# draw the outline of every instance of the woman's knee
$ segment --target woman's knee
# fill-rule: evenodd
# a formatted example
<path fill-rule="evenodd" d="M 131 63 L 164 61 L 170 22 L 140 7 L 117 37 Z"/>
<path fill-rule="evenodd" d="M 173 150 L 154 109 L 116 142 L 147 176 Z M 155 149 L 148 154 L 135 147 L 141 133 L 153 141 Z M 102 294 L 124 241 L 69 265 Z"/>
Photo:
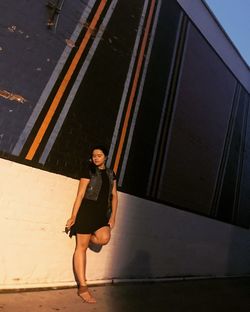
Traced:
<path fill-rule="evenodd" d="M 88 237 L 83 237 L 79 236 L 77 237 L 76 246 L 76 251 L 83 251 L 83 252 L 87 250 L 89 243 L 90 235 L 86 236 Z"/>
<path fill-rule="evenodd" d="M 110 239 L 110 234 L 108 233 L 109 234 L 104 234 L 101 238 L 101 244 L 104 245 L 108 244 L 108 243 Z"/>
<path fill-rule="evenodd" d="M 86 252 L 87 248 L 88 248 L 88 245 L 84 244 L 77 244 L 75 250 L 75 252 Z"/>
<path fill-rule="evenodd" d="M 103 229 L 103 231 L 95 233 L 96 239 L 97 237 L 98 244 L 102 245 L 106 245 L 109 242 L 110 238 L 110 232 L 109 230 L 105 230 L 105 232 Z"/>

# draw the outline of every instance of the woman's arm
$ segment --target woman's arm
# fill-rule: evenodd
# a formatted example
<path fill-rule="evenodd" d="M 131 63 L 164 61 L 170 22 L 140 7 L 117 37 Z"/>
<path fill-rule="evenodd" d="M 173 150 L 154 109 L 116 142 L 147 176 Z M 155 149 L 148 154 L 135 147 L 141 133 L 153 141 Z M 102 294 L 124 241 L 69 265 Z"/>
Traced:
<path fill-rule="evenodd" d="M 79 182 L 77 194 L 73 207 L 71 216 L 69 220 L 67 221 L 66 226 L 66 227 L 70 228 L 75 222 L 75 219 L 80 206 L 83 198 L 85 194 L 87 186 L 89 183 L 90 179 L 82 178 Z"/>
<path fill-rule="evenodd" d="M 113 227 L 114 229 L 116 215 L 118 203 L 118 196 L 117 191 L 116 180 L 114 180 L 114 183 L 112 191 L 112 212 L 110 217 L 109 222 L 108 222 L 112 230 Z"/>

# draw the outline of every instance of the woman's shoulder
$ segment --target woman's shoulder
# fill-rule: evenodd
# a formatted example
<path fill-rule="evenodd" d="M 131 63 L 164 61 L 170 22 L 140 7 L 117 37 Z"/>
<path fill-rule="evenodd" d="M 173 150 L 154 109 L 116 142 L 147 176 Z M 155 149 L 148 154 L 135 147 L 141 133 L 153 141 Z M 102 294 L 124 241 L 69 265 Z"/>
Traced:
<path fill-rule="evenodd" d="M 91 178 L 91 175 L 89 166 L 86 165 L 81 168 L 80 178 L 84 178 L 89 179 Z"/>
<path fill-rule="evenodd" d="M 113 179 L 116 180 L 116 176 L 114 171 L 112 171 L 114 170 L 110 168 L 106 168 L 106 172 L 112 176 L 113 176 Z"/>

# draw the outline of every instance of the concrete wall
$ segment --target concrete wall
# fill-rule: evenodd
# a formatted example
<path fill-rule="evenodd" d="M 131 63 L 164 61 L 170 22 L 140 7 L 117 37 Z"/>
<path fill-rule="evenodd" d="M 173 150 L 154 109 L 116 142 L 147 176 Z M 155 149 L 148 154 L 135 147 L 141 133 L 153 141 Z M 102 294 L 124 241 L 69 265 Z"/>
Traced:
<path fill-rule="evenodd" d="M 119 193 L 119 207 L 116 227 L 113 231 L 111 242 L 98 253 L 89 250 L 87 275 L 90 282 L 103 281 L 113 279 L 140 278 L 155 278 L 191 276 L 226 276 L 250 274 L 250 231 L 204 217 L 148 201 L 123 193 Z M 74 238 L 70 239 L 62 232 L 67 218 L 70 214 L 78 184 L 77 180 L 39 170 L 9 161 L 0 159 L 0 183 L 1 187 L 0 196 L 0 245 L 1 249 L 0 258 L 0 289 L 58 286 L 75 284 L 72 268 L 72 255 L 74 248 Z"/>

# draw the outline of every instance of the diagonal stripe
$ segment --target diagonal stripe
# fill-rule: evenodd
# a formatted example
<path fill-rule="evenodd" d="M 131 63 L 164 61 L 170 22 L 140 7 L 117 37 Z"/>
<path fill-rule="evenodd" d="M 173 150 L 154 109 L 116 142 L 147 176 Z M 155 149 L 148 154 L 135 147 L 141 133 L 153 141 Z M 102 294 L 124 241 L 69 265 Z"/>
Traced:
<path fill-rule="evenodd" d="M 152 19 L 155 6 L 156 0 L 152 0 L 148 17 L 142 42 L 141 49 L 139 55 L 138 61 L 134 78 L 127 108 L 122 130 L 120 140 L 118 147 L 117 153 L 114 166 L 114 172 L 117 172 L 121 156 L 124 143 L 128 127 L 128 125 L 132 108 L 135 95 L 143 62 L 144 55 L 149 35 L 150 27 Z"/>
<path fill-rule="evenodd" d="M 39 99 L 28 121 L 17 142 L 12 151 L 12 154 L 18 156 L 23 148 L 24 145 L 33 128 L 35 123 L 45 104 L 49 95 L 57 80 L 71 52 L 72 48 L 66 46 L 50 78 Z M 95 4 L 97 0 L 89 0 L 88 4 L 83 13 L 78 24 L 73 33 L 70 39 L 75 42 L 77 39 Z"/>
<path fill-rule="evenodd" d="M 48 156 L 52 148 L 65 119 L 67 115 L 78 89 L 82 82 L 87 71 L 88 67 L 91 62 L 100 41 L 110 19 L 115 8 L 117 4 L 118 0 L 113 0 L 102 23 L 99 28 L 99 30 L 93 43 L 83 64 L 81 69 L 71 90 L 66 102 L 53 130 L 47 143 L 43 153 L 39 161 L 40 163 L 45 164 Z"/>
<path fill-rule="evenodd" d="M 141 37 L 142 34 L 145 17 L 148 6 L 149 0 L 145 0 L 144 5 L 141 16 L 138 29 L 136 38 L 129 67 L 127 75 L 121 100 L 119 107 L 119 111 L 117 116 L 115 128 L 113 134 L 111 145 L 109 151 L 108 159 L 107 162 L 107 166 L 110 167 L 114 152 L 114 151 L 118 137 L 118 133 L 120 128 L 122 116 L 130 84 L 134 67 L 135 66 L 136 58 Z"/>
<path fill-rule="evenodd" d="M 44 135 L 50 123 L 55 112 L 64 93 L 76 68 L 77 65 L 90 39 L 92 34 L 92 30 L 95 29 L 97 23 L 105 7 L 107 0 L 102 0 L 99 5 L 97 10 L 84 37 L 78 50 L 63 80 L 47 113 L 42 124 L 39 129 L 37 134 L 26 156 L 26 159 L 29 160 L 33 159 L 34 155 L 37 150 Z"/>
<path fill-rule="evenodd" d="M 122 186 L 128 159 L 133 137 L 137 116 L 139 109 L 145 81 L 149 63 L 153 44 L 154 42 L 155 35 L 158 22 L 158 19 L 162 2 L 162 0 L 159 0 L 157 6 L 150 38 L 149 44 L 145 61 L 145 63 L 141 80 L 138 94 L 137 98 L 134 112 L 129 133 L 126 149 L 125 151 L 123 160 L 120 174 L 118 184 L 120 186 Z"/>

